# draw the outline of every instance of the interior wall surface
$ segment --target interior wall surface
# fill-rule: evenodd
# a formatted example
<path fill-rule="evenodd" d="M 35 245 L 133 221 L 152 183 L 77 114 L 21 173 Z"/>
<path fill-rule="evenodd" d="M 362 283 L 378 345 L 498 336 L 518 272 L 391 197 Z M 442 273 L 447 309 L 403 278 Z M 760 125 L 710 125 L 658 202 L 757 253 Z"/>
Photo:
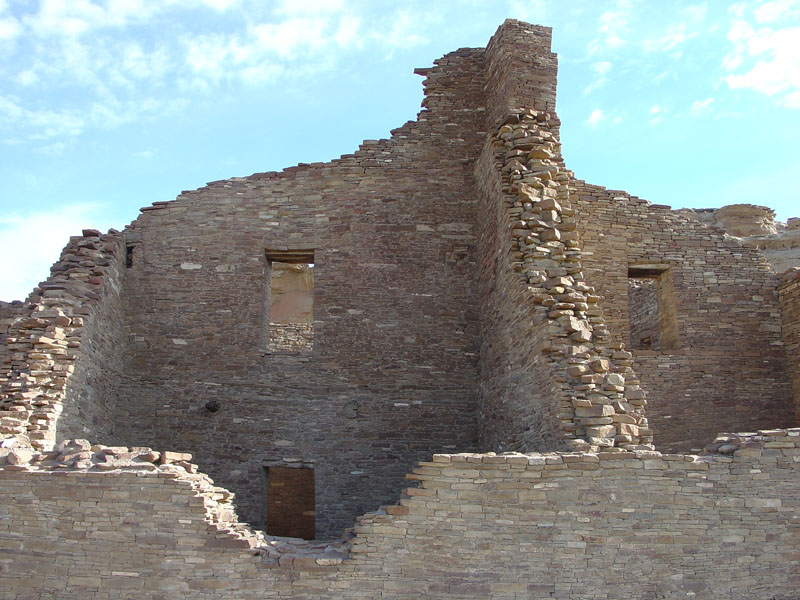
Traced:
<path fill-rule="evenodd" d="M 677 324 L 676 347 L 657 351 L 633 349 L 637 374 L 648 393 L 648 415 L 657 448 L 666 451 L 685 451 L 702 448 L 717 431 L 751 431 L 772 427 L 790 427 L 796 423 L 790 400 L 791 390 L 781 335 L 780 312 L 777 291 L 778 279 L 759 252 L 723 235 L 722 231 L 682 217 L 670 210 L 624 194 L 578 181 L 578 200 L 575 205 L 587 279 L 601 295 L 610 331 L 627 346 L 629 338 L 628 268 L 637 265 L 655 265 L 668 268 Z"/>
<path fill-rule="evenodd" d="M 237 494 L 237 507 L 248 522 L 263 527 L 265 499 L 264 460 L 290 457 L 315 463 L 318 536 L 338 535 L 359 514 L 395 498 L 410 465 L 439 449 L 472 450 L 477 438 L 477 310 L 474 279 L 476 204 L 471 171 L 483 130 L 483 49 L 450 53 L 424 73 L 426 95 L 419 118 L 392 132 L 391 140 L 366 141 L 356 153 L 336 160 L 218 182 L 149 208 L 125 232 L 132 251 L 132 266 L 126 271 L 125 306 L 131 353 L 121 388 L 115 435 L 117 443 L 192 451 L 203 470 Z M 266 251 L 312 250 L 314 255 L 313 348 L 306 353 L 267 352 Z"/>
<path fill-rule="evenodd" d="M 187 474 L 176 471 L 94 472 L 70 468 L 53 471 L 0 470 L 0 556 L 4 557 L 0 588 L 4 597 L 19 600 L 49 597 L 103 600 L 133 598 L 331 598 L 552 598 L 565 599 L 749 598 L 755 600 L 791 600 L 800 586 L 800 529 L 796 520 L 800 502 L 796 493 L 800 429 L 733 439 L 727 454 L 702 457 L 644 452 L 507 455 L 437 455 L 414 470 L 412 478 L 421 483 L 381 514 L 362 517 L 347 560 L 333 560 L 327 555 L 277 559 L 209 527 L 208 505 Z"/>

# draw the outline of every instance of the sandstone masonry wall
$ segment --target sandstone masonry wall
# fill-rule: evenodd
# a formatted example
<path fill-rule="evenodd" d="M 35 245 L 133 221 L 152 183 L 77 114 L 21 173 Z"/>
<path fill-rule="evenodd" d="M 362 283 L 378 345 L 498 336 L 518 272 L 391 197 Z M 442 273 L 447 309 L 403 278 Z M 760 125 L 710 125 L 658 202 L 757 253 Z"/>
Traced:
<path fill-rule="evenodd" d="M 795 415 L 800 420 L 800 269 L 796 268 L 787 272 L 783 275 L 779 289 L 779 293 L 782 312 L 782 331 L 789 371 L 792 381 Z"/>
<path fill-rule="evenodd" d="M 516 449 L 590 448 L 645 444 L 651 440 L 644 412 L 645 397 L 631 368 L 630 354 L 621 351 L 621 345 L 605 347 L 607 333 L 601 312 L 595 305 L 594 289 L 584 283 L 570 198 L 572 174 L 564 169 L 558 137 L 559 122 L 554 113 L 557 64 L 555 56 L 549 52 L 550 31 L 508 21 L 487 47 L 487 67 L 489 82 L 487 124 L 493 135 L 488 138 L 475 172 L 482 193 L 480 251 L 481 261 L 481 416 L 483 444 L 491 447 Z M 495 121 L 502 110 L 507 111 L 500 122 Z"/>
<path fill-rule="evenodd" d="M 620 192 L 579 182 L 574 206 L 584 259 L 587 282 L 597 287 L 613 337 L 627 346 L 629 338 L 628 269 L 642 264 L 668 267 L 667 274 L 674 289 L 674 308 L 677 319 L 677 348 L 657 351 L 633 350 L 636 369 L 649 400 L 648 413 L 658 449 L 677 451 L 701 448 L 717 429 L 746 431 L 775 426 L 792 426 L 798 422 L 787 399 L 791 393 L 780 329 L 777 278 L 758 251 L 678 213 Z"/>
<path fill-rule="evenodd" d="M 265 460 L 294 458 L 315 463 L 318 536 L 338 535 L 359 514 L 394 499 L 410 466 L 440 448 L 474 449 L 477 436 L 477 307 L 474 288 L 476 206 L 470 165 L 480 144 L 483 119 L 483 50 L 454 51 L 422 73 L 427 94 L 418 120 L 394 131 L 391 140 L 366 141 L 357 152 L 330 163 L 319 163 L 218 182 L 149 208 L 124 232 L 134 263 L 126 272 L 125 309 L 131 351 L 118 406 L 114 443 L 192 451 L 204 471 L 235 492 L 242 517 L 261 528 L 265 522 Z M 265 251 L 314 250 L 313 341 L 311 351 L 269 352 L 264 341 L 267 324 Z M 209 401 L 219 404 L 216 413 L 205 409 Z"/>
<path fill-rule="evenodd" d="M 58 439 L 89 435 L 99 441 L 107 440 L 113 427 L 112 416 L 124 350 L 120 293 L 124 253 L 118 231 L 102 236 L 96 230 L 85 230 L 83 236 L 73 237 L 62 253 L 60 260 L 53 265 L 50 278 L 40 285 L 22 306 L 15 305 L 3 315 L 7 330 L 4 336 L 4 353 L 0 355 L 0 435 L 17 435 L 19 441 L 39 449 L 50 449 Z"/>
<path fill-rule="evenodd" d="M 200 475 L 191 474 L 192 464 L 168 456 L 161 467 L 148 462 L 158 459 L 130 448 L 83 450 L 79 441 L 53 459 L 61 468 L 36 458 L 27 463 L 1 467 L 0 552 L 4 566 L 0 588 L 10 600 L 27 600 L 49 595 L 61 598 L 104 599 L 184 597 L 193 599 L 230 598 L 517 598 L 522 597 L 624 599 L 691 597 L 706 600 L 721 597 L 790 600 L 800 585 L 800 502 L 796 493 L 800 447 L 800 429 L 720 436 L 703 457 L 652 452 L 436 455 L 408 476 L 420 486 L 408 489 L 399 504 L 362 517 L 348 545 L 286 552 L 297 540 L 265 540 L 231 521 L 228 495 Z M 68 457 L 76 452 L 97 456 L 81 467 Z"/>

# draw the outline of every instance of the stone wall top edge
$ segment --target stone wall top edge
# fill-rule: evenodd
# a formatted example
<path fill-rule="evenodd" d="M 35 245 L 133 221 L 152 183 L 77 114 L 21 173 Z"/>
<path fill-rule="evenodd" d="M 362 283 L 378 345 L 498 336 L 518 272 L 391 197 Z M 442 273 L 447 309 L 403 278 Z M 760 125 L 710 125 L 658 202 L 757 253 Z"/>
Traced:
<path fill-rule="evenodd" d="M 63 440 L 54 451 L 35 452 L 22 443 L 17 445 L 12 442 L 13 437 L 4 438 L 0 452 L 0 471 L 45 471 L 119 472 L 130 471 L 172 478 L 184 478 L 188 481 L 213 483 L 204 473 L 198 472 L 196 464 L 191 463 L 192 454 L 164 451 L 158 451 L 145 447 L 116 447 L 92 444 L 86 440 Z M 671 454 L 648 449 L 636 450 L 613 450 L 594 452 L 565 451 L 543 452 L 435 453 L 431 460 L 436 463 L 463 462 L 478 462 L 492 464 L 511 462 L 523 457 L 527 459 L 536 458 L 559 460 L 574 458 L 584 458 L 588 460 L 645 459 L 668 457 L 691 461 L 713 459 L 715 454 L 730 454 L 720 446 L 734 444 L 736 448 L 774 442 L 800 447 L 800 428 L 760 430 L 753 432 L 721 433 L 706 448 L 707 455 Z"/>
<path fill-rule="evenodd" d="M 434 455 L 433 462 L 445 463 L 452 462 L 480 462 L 501 464 L 521 457 L 560 460 L 566 457 L 570 458 L 579 457 L 591 460 L 595 457 L 600 460 L 647 459 L 666 457 L 691 461 L 715 459 L 715 454 L 730 454 L 726 451 L 718 452 L 721 445 L 734 443 L 738 447 L 760 443 L 777 442 L 791 443 L 795 447 L 800 447 L 800 428 L 761 430 L 755 432 L 721 433 L 706 448 L 706 455 L 663 453 L 657 450 L 617 450 L 611 449 L 595 453 L 591 452 L 561 451 L 546 452 L 462 453 L 438 453 Z"/>
<path fill-rule="evenodd" d="M 800 267 L 792 267 L 784 271 L 781 275 L 781 287 L 792 283 L 800 279 Z"/>
<path fill-rule="evenodd" d="M 598 193 L 609 196 L 616 200 L 635 203 L 653 211 L 657 214 L 667 214 L 690 226 L 708 230 L 724 238 L 727 242 L 743 248 L 759 249 L 745 243 L 742 238 L 730 235 L 727 231 L 718 225 L 704 222 L 686 216 L 686 211 L 700 212 L 716 210 L 714 209 L 675 208 L 667 204 L 657 204 L 623 190 L 607 188 L 603 186 L 589 183 L 584 180 L 576 179 L 575 182 L 578 187 L 587 190 L 589 194 Z"/>

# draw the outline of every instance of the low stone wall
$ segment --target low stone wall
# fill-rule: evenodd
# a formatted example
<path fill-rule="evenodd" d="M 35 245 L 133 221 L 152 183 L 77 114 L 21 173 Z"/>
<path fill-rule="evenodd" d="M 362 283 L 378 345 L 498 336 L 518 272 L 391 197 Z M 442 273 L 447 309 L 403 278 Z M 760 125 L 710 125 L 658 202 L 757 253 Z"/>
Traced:
<path fill-rule="evenodd" d="M 785 272 L 778 290 L 781 304 L 783 341 L 785 345 L 788 367 L 792 382 L 795 412 L 795 416 L 800 423 L 800 267 Z"/>
<path fill-rule="evenodd" d="M 18 600 L 46 597 L 94 599 L 143 598 L 427 598 L 574 598 L 589 599 L 694 598 L 699 600 L 723 597 L 774 600 L 796 599 L 800 583 L 800 500 L 796 493 L 800 463 L 800 429 L 719 435 L 704 456 L 662 454 L 654 451 L 582 453 L 436 455 L 407 477 L 420 485 L 407 490 L 398 504 L 361 517 L 350 543 L 323 544 L 265 537 L 236 522 L 229 491 L 218 488 L 183 455 L 138 448 L 89 447 L 85 441 L 64 442 L 53 452 L 19 456 L 5 449 L 0 456 L 0 559 L 4 597 Z"/>

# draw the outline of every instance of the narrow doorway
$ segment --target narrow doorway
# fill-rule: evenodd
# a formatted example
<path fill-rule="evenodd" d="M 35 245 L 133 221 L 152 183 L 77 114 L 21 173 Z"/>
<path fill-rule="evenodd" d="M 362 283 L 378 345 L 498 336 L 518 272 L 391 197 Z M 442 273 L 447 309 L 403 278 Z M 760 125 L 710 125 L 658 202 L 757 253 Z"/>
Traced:
<path fill-rule="evenodd" d="M 315 484 L 314 469 L 310 468 L 276 467 L 266 467 L 267 483 L 266 531 L 269 536 L 293 537 L 311 540 L 315 538 Z"/>

